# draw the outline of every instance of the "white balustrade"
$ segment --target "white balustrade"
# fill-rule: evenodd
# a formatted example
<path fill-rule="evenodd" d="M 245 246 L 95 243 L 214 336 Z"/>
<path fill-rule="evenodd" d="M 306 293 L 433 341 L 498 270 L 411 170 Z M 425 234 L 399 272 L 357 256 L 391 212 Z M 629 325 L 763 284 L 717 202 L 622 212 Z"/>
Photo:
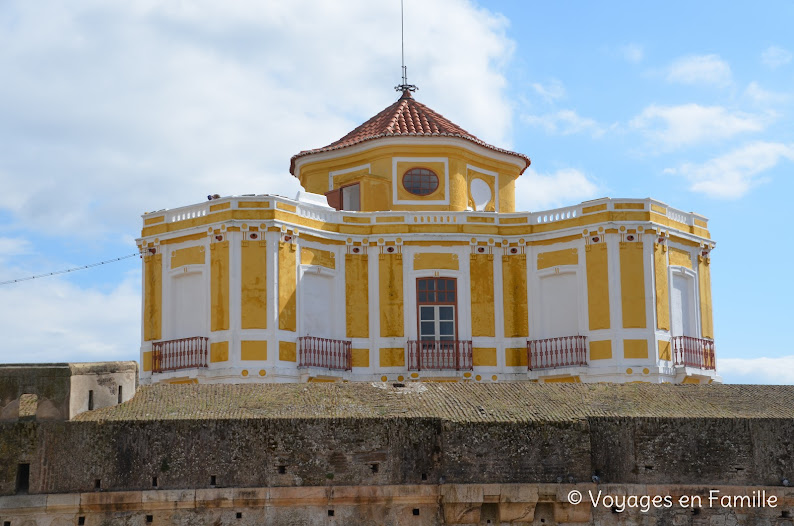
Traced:
<path fill-rule="evenodd" d="M 202 204 L 179 208 L 168 211 L 167 220 L 169 222 L 175 222 L 206 216 L 209 211 L 209 205 L 203 203 Z"/>
<path fill-rule="evenodd" d="M 532 213 L 531 216 L 530 222 L 538 224 L 548 223 L 575 218 L 581 215 L 580 206 L 577 206 L 561 208 L 547 211 Z"/>

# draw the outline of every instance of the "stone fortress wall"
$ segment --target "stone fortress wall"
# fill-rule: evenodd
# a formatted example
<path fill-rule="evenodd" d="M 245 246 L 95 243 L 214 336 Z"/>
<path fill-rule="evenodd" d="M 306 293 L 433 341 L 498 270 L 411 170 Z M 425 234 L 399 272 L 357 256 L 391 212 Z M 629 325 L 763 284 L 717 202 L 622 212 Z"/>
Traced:
<path fill-rule="evenodd" d="M 784 485 L 794 475 L 794 386 L 554 384 L 449 384 L 393 383 L 159 385 L 142 387 L 128 402 L 81 413 L 69 420 L 22 418 L 0 422 L 0 520 L 4 525 L 117 524 L 586 524 L 792 524 L 794 489 Z M 600 500 L 596 507 L 589 500 L 600 491 L 602 496 L 669 496 L 673 505 L 646 511 L 628 505 L 621 514 Z M 718 496 L 746 496 L 757 499 L 729 507 L 708 499 L 710 490 Z M 702 506 L 683 506 L 680 497 L 700 495 Z M 578 505 L 570 495 L 575 489 L 584 496 Z"/>

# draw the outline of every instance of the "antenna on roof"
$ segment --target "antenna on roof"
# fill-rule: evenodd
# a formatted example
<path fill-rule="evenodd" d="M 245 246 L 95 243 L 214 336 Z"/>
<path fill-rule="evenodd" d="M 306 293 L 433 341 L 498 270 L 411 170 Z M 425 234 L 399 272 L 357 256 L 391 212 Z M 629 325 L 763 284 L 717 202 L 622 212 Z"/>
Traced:
<path fill-rule="evenodd" d="M 405 93 L 406 91 L 411 92 L 415 91 L 419 88 L 415 85 L 409 84 L 407 82 L 407 68 L 405 64 L 404 41 L 404 0 L 401 0 L 401 42 L 402 64 L 402 84 L 395 86 L 395 90 Z"/>

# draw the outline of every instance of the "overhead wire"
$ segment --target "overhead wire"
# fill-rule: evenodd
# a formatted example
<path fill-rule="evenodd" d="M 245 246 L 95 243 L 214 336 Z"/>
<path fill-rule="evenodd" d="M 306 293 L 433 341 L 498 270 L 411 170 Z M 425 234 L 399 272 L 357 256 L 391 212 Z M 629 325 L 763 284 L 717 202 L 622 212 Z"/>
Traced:
<path fill-rule="evenodd" d="M 131 258 L 140 255 L 139 251 L 131 254 L 108 260 L 90 264 L 78 267 L 46 273 L 36 275 L 27 277 L 3 281 L 0 281 L 0 286 L 32 280 L 47 277 L 69 273 L 87 269 L 115 262 Z"/>

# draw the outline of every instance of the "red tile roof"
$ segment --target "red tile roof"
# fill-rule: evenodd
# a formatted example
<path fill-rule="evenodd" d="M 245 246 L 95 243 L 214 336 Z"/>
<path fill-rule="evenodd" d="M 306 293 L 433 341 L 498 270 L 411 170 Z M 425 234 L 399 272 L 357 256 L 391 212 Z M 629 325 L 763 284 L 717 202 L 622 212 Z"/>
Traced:
<path fill-rule="evenodd" d="M 530 164 L 530 159 L 525 155 L 489 145 L 426 106 L 416 101 L 411 95 L 410 91 L 405 90 L 397 101 L 340 139 L 324 147 L 302 151 L 291 158 L 290 173 L 295 175 L 295 163 L 298 158 L 317 153 L 332 151 L 352 146 L 367 141 L 385 137 L 415 137 L 455 137 L 464 139 L 494 151 L 518 157 L 526 161 L 522 173 Z"/>

